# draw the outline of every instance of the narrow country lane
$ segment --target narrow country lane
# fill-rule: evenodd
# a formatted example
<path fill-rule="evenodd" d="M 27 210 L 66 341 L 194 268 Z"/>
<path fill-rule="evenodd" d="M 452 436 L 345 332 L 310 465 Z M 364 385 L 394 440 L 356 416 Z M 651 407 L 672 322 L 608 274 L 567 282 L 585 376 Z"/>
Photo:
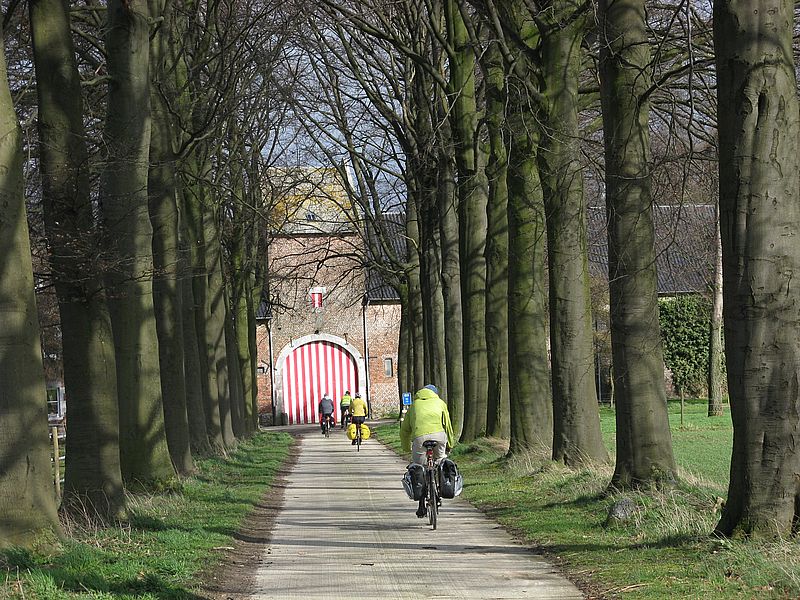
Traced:
<path fill-rule="evenodd" d="M 359 454 L 338 428 L 328 440 L 318 433 L 307 433 L 302 440 L 299 461 L 287 479 L 284 503 L 256 578 L 253 599 L 439 599 L 582 598 L 581 592 L 541 558 L 514 542 L 506 532 L 460 498 L 443 502 L 438 530 L 432 531 L 426 519 L 419 519 L 413 514 L 417 504 L 407 498 L 400 482 L 406 463 L 375 440 L 366 441 Z"/>

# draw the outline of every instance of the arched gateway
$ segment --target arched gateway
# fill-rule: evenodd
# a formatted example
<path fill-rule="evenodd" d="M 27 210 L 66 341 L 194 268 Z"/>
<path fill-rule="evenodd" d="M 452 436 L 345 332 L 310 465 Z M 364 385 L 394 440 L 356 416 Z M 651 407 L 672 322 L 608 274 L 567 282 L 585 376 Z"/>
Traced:
<path fill-rule="evenodd" d="M 364 362 L 360 353 L 342 338 L 325 334 L 315 334 L 294 340 L 282 349 L 277 361 L 276 399 L 288 424 L 319 423 L 318 403 L 324 393 L 328 393 L 336 406 L 336 420 L 340 421 L 339 399 L 347 389 L 352 395 L 364 389 Z"/>

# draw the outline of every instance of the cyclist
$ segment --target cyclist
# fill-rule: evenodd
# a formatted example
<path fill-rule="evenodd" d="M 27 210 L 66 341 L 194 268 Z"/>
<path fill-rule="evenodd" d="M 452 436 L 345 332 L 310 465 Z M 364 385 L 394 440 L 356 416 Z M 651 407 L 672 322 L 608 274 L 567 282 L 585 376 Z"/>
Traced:
<path fill-rule="evenodd" d="M 345 391 L 342 397 L 340 403 L 341 415 L 341 428 L 344 429 L 346 420 L 345 415 L 349 412 L 352 399 L 350 395 L 349 391 Z"/>
<path fill-rule="evenodd" d="M 365 400 L 361 398 L 360 393 L 356 393 L 356 397 L 352 399 L 350 406 L 350 411 L 352 423 L 359 427 L 365 422 L 368 411 L 368 406 Z M 356 439 L 353 439 L 352 445 L 356 445 Z"/>
<path fill-rule="evenodd" d="M 434 460 L 438 462 L 446 457 L 447 446 L 453 447 L 455 440 L 450 418 L 446 403 L 438 395 L 438 389 L 433 385 L 427 385 L 415 394 L 414 400 L 403 421 L 400 430 L 401 447 L 404 452 L 412 451 L 412 462 L 425 466 L 426 454 L 422 443 L 429 439 L 438 442 L 434 452 Z M 415 514 L 420 518 L 425 517 L 427 512 L 424 498 L 419 501 L 419 506 Z"/>
<path fill-rule="evenodd" d="M 333 417 L 334 407 L 333 401 L 326 392 L 320 401 L 318 407 L 318 411 L 320 415 L 320 422 L 323 435 L 325 432 L 325 426 L 326 422 L 330 421 L 330 427 L 333 427 L 335 423 L 335 418 Z"/>

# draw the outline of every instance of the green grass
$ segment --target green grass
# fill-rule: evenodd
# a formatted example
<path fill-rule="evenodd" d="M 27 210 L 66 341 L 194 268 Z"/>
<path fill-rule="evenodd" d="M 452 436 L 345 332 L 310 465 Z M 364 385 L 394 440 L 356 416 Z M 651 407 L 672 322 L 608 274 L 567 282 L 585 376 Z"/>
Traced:
<path fill-rule="evenodd" d="M 152 600 L 198 598 L 193 592 L 200 570 L 207 571 L 219 563 L 243 520 L 271 484 L 276 473 L 287 457 L 292 437 L 281 433 L 263 433 L 244 443 L 227 459 L 216 458 L 198 461 L 198 475 L 184 482 L 179 491 L 153 495 L 130 495 L 129 500 L 130 520 L 116 527 L 99 528 L 72 520 L 64 522 L 68 535 L 62 541 L 42 540 L 41 548 L 50 550 L 8 550 L 0 553 L 0 598 L 51 599 L 83 598 Z"/>
<path fill-rule="evenodd" d="M 711 534 L 718 518 L 717 498 L 726 494 L 732 433 L 729 416 L 707 418 L 704 403 L 686 403 L 683 428 L 680 424 L 679 406 L 670 402 L 670 416 L 676 457 L 681 469 L 681 482 L 673 491 L 623 494 L 636 502 L 638 513 L 629 523 L 609 528 L 603 526 L 610 505 L 623 495 L 607 496 L 605 492 L 613 470 L 611 465 L 572 471 L 551 462 L 544 456 L 532 454 L 508 460 L 504 457 L 505 445 L 497 440 L 483 439 L 468 445 L 457 445 L 452 454 L 465 478 L 464 497 L 532 545 L 543 548 L 575 578 L 593 582 L 606 596 L 642 599 L 683 598 L 777 598 L 800 597 L 800 558 L 795 541 L 760 545 L 714 539 Z M 601 412 L 602 427 L 609 450 L 613 452 L 614 412 L 605 407 Z M 398 425 L 378 427 L 377 438 L 399 451 Z"/>

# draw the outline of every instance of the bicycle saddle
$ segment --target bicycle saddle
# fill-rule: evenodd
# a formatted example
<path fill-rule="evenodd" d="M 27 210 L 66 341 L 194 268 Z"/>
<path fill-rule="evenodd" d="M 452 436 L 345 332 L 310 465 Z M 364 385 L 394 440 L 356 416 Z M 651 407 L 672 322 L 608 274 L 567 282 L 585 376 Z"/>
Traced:
<path fill-rule="evenodd" d="M 434 440 L 427 440 L 422 443 L 423 447 L 432 449 L 432 448 L 436 447 L 438 443 Z"/>

